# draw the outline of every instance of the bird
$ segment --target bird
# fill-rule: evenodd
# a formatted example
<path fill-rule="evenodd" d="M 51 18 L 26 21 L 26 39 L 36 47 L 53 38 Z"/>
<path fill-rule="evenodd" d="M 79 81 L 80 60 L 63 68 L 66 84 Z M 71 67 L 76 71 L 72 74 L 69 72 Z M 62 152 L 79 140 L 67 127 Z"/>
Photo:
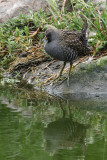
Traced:
<path fill-rule="evenodd" d="M 90 46 L 88 44 L 88 39 L 86 35 L 87 27 L 88 29 L 88 24 L 86 18 L 82 15 L 80 15 L 84 22 L 82 29 L 79 31 L 70 30 L 64 29 L 58 29 L 54 27 L 52 28 L 48 28 L 45 32 L 45 37 L 44 48 L 47 53 L 52 57 L 57 60 L 63 61 L 64 62 L 61 70 L 58 76 L 58 79 L 61 76 L 67 62 L 71 63 L 70 64 L 70 66 L 68 74 L 68 84 L 69 82 L 70 74 L 72 67 L 73 63 L 78 57 L 82 57 L 86 55 L 87 55 L 88 52 L 90 52 Z"/>

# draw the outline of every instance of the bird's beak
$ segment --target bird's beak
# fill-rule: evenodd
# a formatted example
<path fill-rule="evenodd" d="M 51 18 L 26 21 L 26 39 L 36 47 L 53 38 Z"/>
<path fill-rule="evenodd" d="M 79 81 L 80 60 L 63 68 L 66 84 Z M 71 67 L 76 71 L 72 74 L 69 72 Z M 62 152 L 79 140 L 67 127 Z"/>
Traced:
<path fill-rule="evenodd" d="M 46 34 L 42 40 L 43 43 L 46 39 Z"/>
<path fill-rule="evenodd" d="M 45 44 L 46 45 L 48 41 L 47 42 L 47 38 L 46 35 L 43 39 L 43 45 L 45 48 Z"/>

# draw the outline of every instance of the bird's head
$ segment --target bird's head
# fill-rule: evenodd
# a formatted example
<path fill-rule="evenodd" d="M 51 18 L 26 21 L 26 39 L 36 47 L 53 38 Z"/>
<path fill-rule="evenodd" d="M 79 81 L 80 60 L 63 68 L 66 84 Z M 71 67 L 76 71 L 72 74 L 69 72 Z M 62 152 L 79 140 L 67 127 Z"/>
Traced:
<path fill-rule="evenodd" d="M 52 41 L 57 39 L 58 35 L 58 30 L 54 28 L 55 29 L 51 28 L 48 28 L 50 29 L 47 29 L 45 33 L 45 37 L 47 38 L 48 43 Z"/>

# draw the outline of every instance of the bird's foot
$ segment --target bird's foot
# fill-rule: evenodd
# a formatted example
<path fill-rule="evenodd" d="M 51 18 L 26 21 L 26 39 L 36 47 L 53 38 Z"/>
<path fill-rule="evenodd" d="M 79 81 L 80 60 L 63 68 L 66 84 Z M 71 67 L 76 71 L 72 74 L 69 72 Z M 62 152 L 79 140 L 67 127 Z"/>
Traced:
<path fill-rule="evenodd" d="M 53 75 L 44 81 L 43 84 L 54 84 L 58 82 L 62 81 L 61 75 L 56 76 L 58 75 L 57 74 L 53 74 Z"/>
<path fill-rule="evenodd" d="M 53 79 L 53 83 L 57 83 L 61 78 L 61 75 L 55 75 L 57 76 Z"/>
<path fill-rule="evenodd" d="M 70 81 L 69 83 L 70 77 L 67 77 L 67 84 L 68 88 L 70 84 Z"/>
<path fill-rule="evenodd" d="M 62 74 L 57 74 L 55 78 L 53 79 L 56 80 L 60 80 L 62 76 Z"/>
<path fill-rule="evenodd" d="M 63 83 L 67 78 L 68 77 L 60 76 L 58 75 L 55 79 L 54 77 L 52 84 L 55 84 L 59 85 Z"/>
<path fill-rule="evenodd" d="M 57 74 L 53 74 L 52 76 L 45 80 L 44 84 L 47 84 L 49 82 L 50 84 L 52 79 L 53 80 L 56 75 Z"/>

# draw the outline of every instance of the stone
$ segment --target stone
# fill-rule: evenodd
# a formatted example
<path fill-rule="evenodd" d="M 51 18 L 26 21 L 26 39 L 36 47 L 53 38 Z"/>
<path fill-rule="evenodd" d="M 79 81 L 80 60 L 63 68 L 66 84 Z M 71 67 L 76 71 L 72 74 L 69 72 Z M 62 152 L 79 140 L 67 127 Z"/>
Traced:
<path fill-rule="evenodd" d="M 41 8 L 45 10 L 45 9 L 47 6 L 47 1 L 45 0 L 22 0 L 24 1 L 20 0 L 0 0 L 0 23 L 2 23 L 8 21 L 9 18 L 11 18 L 15 17 L 19 15 L 19 13 L 27 14 L 31 10 L 35 12 L 41 9 Z"/>
<path fill-rule="evenodd" d="M 71 99 L 75 100 L 84 99 L 91 99 L 100 100 L 107 99 L 107 55 L 96 60 L 91 61 L 87 61 L 78 65 L 72 73 L 71 77 L 70 78 L 70 84 L 68 87 L 66 82 L 67 81 L 65 81 L 59 85 L 50 85 L 46 86 L 45 90 L 50 94 L 56 96 L 58 96 L 64 99 L 73 100 Z"/>

